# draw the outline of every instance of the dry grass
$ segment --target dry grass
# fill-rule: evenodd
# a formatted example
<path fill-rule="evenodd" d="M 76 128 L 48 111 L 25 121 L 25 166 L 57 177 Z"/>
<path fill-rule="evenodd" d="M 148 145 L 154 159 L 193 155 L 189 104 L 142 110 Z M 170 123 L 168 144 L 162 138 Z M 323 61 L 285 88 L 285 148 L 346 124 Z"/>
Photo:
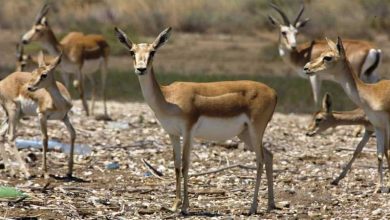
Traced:
<path fill-rule="evenodd" d="M 111 30 L 113 25 L 119 25 L 142 35 L 154 34 L 164 27 L 169 25 L 182 32 L 246 34 L 255 34 L 265 28 L 271 29 L 266 17 L 270 13 L 275 14 L 268 6 L 269 0 L 185 0 L 163 0 L 159 1 L 151 0 L 68 0 L 66 1 L 51 1 L 53 8 L 51 19 L 59 29 L 84 29 L 85 31 L 104 32 Z M 306 8 L 305 16 L 311 18 L 311 24 L 305 31 L 307 35 L 318 37 L 324 35 L 324 30 L 329 35 L 339 34 L 344 35 L 369 37 L 372 31 L 379 31 L 386 32 L 390 26 L 390 2 L 382 0 L 358 0 L 354 1 L 346 0 L 305 0 Z M 11 1 L 1 0 L 0 17 L 0 28 L 7 29 L 24 29 L 31 25 L 31 20 L 44 2 L 28 0 L 20 1 Z M 291 18 L 295 17 L 302 1 L 275 0 L 274 2 L 281 6 Z"/>

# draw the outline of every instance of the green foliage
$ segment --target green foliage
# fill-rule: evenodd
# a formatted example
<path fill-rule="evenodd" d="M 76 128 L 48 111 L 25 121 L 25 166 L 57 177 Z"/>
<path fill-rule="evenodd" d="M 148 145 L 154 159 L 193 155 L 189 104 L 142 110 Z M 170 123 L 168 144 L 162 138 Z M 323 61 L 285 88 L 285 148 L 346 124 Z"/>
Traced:
<path fill-rule="evenodd" d="M 13 187 L 1 186 L 0 189 L 0 199 L 17 199 L 22 197 L 26 197 L 27 195 L 17 189 Z"/>

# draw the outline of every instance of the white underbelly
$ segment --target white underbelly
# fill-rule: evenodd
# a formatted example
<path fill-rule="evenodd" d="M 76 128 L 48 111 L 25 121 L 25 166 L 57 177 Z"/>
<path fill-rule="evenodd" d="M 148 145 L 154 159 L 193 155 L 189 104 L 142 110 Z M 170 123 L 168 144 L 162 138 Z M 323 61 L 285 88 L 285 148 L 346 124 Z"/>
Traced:
<path fill-rule="evenodd" d="M 182 132 L 181 131 L 181 125 L 183 124 L 180 120 L 179 118 L 173 117 L 157 117 L 161 125 L 168 134 L 174 135 L 181 136 Z"/>
<path fill-rule="evenodd" d="M 375 127 L 386 128 L 387 124 L 388 122 L 389 124 L 389 119 L 386 113 L 382 112 L 383 113 L 379 112 L 365 111 L 366 115 L 369 120 L 374 126 Z"/>
<path fill-rule="evenodd" d="M 16 99 L 19 101 L 21 109 L 22 114 L 28 116 L 36 116 L 38 111 L 38 103 L 31 99 L 20 96 Z"/>
<path fill-rule="evenodd" d="M 99 59 L 92 59 L 84 61 L 82 69 L 82 73 L 85 74 L 91 74 L 96 72 L 100 67 L 101 61 L 102 63 L 102 58 L 97 58 Z"/>
<path fill-rule="evenodd" d="M 249 119 L 246 114 L 242 114 L 237 116 L 233 117 L 220 118 L 214 117 L 201 116 L 196 123 L 193 128 L 192 132 L 194 137 L 208 140 L 212 140 L 219 141 L 229 139 L 238 135 L 245 129 L 245 125 L 249 123 Z"/>

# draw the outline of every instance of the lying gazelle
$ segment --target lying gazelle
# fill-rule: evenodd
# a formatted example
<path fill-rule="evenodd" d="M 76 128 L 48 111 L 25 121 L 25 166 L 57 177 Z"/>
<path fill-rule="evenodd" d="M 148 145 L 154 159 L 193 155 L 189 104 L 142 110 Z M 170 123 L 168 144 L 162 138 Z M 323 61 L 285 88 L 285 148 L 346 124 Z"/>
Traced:
<path fill-rule="evenodd" d="M 371 84 L 364 83 L 357 75 L 355 71 L 352 67 L 346 55 L 342 40 L 339 37 L 336 45 L 332 40 L 328 40 L 328 50 L 326 50 L 317 58 L 311 61 L 304 66 L 304 70 L 307 75 L 311 76 L 315 74 L 323 74 L 324 71 L 333 76 L 334 80 L 342 86 L 344 90 L 354 103 L 364 110 L 364 111 L 374 128 L 377 139 L 378 175 L 379 182 L 376 191 L 380 186 L 381 192 L 384 188 L 383 177 L 383 156 L 388 157 L 390 124 L 390 80 L 382 80 L 377 83 Z M 389 159 L 387 164 L 390 165 Z"/>
<path fill-rule="evenodd" d="M 281 15 L 283 22 L 281 23 L 271 16 L 268 17 L 272 24 L 279 28 L 279 53 L 283 60 L 301 76 L 307 78 L 302 69 L 305 64 L 311 60 L 317 58 L 323 51 L 327 50 L 327 45 L 326 41 L 321 41 L 317 40 L 297 45 L 296 37 L 299 32 L 299 29 L 306 25 L 309 20 L 310 19 L 300 20 L 304 10 L 304 6 L 302 5 L 301 9 L 293 23 L 291 23 L 287 16 L 280 8 L 273 4 L 270 6 L 277 11 Z M 380 63 L 381 55 L 381 49 L 375 49 L 370 42 L 359 40 L 345 40 L 344 43 L 346 46 L 346 54 L 350 62 L 352 67 L 363 81 L 369 83 L 373 83 L 379 81 L 379 75 L 376 71 Z M 320 101 L 321 83 L 323 77 L 315 75 L 309 77 L 310 82 L 312 89 L 313 97 L 316 104 Z"/>
<path fill-rule="evenodd" d="M 360 108 L 350 111 L 332 111 L 332 103 L 331 96 L 327 93 L 324 97 L 322 101 L 322 107 L 320 111 L 314 113 L 310 124 L 308 129 L 307 136 L 313 136 L 321 133 L 326 130 L 330 128 L 334 128 L 338 126 L 347 125 L 363 125 L 365 128 L 365 132 L 361 140 L 357 146 L 354 152 L 352 159 L 348 163 L 339 176 L 334 180 L 332 182 L 333 185 L 338 185 L 339 181 L 343 179 L 351 168 L 353 163 L 368 142 L 370 138 L 374 131 L 373 127 L 367 118 L 363 110 Z"/>
<path fill-rule="evenodd" d="M 47 170 L 46 155 L 48 147 L 47 120 L 62 120 L 70 134 L 70 142 L 71 144 L 67 176 L 72 177 L 74 144 L 76 136 L 75 131 L 69 119 L 68 114 L 72 106 L 70 94 L 63 85 L 55 80 L 54 75 L 54 71 L 61 61 L 61 54 L 57 57 L 48 65 L 45 64 L 42 51 L 39 56 L 39 67 L 31 73 L 29 72 L 15 72 L 9 75 L 0 82 L 0 103 L 6 113 L 6 117 L 0 129 L 2 138 L 8 132 L 8 142 L 26 177 L 29 177 L 30 175 L 24 161 L 21 158 L 16 148 L 14 141 L 16 137 L 16 127 L 21 116 L 38 116 L 43 140 L 43 169 L 44 177 L 48 178 Z M 8 157 L 5 152 L 4 147 L 0 147 L 5 164 L 8 162 Z M 11 174 L 15 173 L 11 165 Z"/>
<path fill-rule="evenodd" d="M 89 111 L 84 92 L 84 75 L 90 78 L 92 85 L 92 98 L 91 113 L 93 113 L 95 106 L 96 90 L 93 75 L 99 68 L 101 70 L 102 84 L 102 92 L 104 108 L 104 114 L 103 119 L 108 119 L 105 89 L 106 91 L 107 66 L 108 58 L 110 50 L 109 46 L 102 35 L 85 35 L 80 32 L 71 32 L 68 34 L 59 42 L 53 32 L 49 24 L 46 16 L 49 9 L 48 4 L 43 7 L 37 16 L 33 25 L 30 30 L 23 35 L 22 41 L 25 45 L 33 41 L 37 41 L 41 43 L 43 47 L 53 56 L 57 56 L 63 51 L 63 60 L 60 65 L 63 79 L 67 87 L 69 88 L 69 74 L 76 74 L 78 82 L 78 88 L 85 112 L 89 116 Z"/>
<path fill-rule="evenodd" d="M 273 192 L 272 159 L 272 153 L 262 146 L 263 135 L 268 123 L 271 119 L 276 105 L 277 99 L 275 91 L 264 84 L 252 81 L 230 81 L 207 83 L 183 82 L 176 82 L 166 86 L 160 86 L 156 80 L 152 64 L 155 53 L 169 38 L 171 28 L 164 29 L 152 44 L 143 43 L 134 44 L 121 29 L 115 28 L 118 39 L 129 51 L 134 63 L 135 73 L 138 77 L 145 100 L 155 114 L 161 125 L 169 135 L 173 148 L 176 179 L 176 198 L 171 210 L 176 211 L 181 204 L 181 212 L 186 213 L 189 206 L 188 191 L 188 173 L 190 162 L 190 153 L 194 138 L 201 138 L 211 140 L 224 140 L 237 136 L 256 153 L 257 175 L 253 200 L 250 210 L 250 214 L 256 213 L 258 203 L 257 199 L 259 190 L 261 176 L 263 169 L 263 163 L 265 163 L 268 188 L 268 210 L 275 207 Z M 182 204 L 181 191 L 181 172 L 181 168 L 184 180 L 184 199 Z M 180 137 L 184 138 L 181 146 Z"/>

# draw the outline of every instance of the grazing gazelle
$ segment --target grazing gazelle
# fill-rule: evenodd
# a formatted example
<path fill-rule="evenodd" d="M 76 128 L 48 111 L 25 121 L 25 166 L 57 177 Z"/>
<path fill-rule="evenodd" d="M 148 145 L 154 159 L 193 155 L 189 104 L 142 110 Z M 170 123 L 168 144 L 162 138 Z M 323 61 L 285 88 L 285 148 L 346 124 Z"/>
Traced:
<path fill-rule="evenodd" d="M 304 26 L 309 20 L 308 18 L 304 20 L 300 20 L 304 10 L 303 4 L 302 7 L 293 23 L 291 23 L 287 16 L 280 8 L 273 4 L 270 6 L 277 11 L 281 15 L 283 22 L 279 22 L 271 16 L 268 17 L 272 24 L 279 28 L 279 53 L 283 60 L 301 76 L 307 78 L 302 69 L 305 64 L 311 60 L 317 58 L 323 51 L 327 49 L 327 45 L 326 41 L 321 41 L 317 40 L 301 44 L 297 44 L 296 37 L 300 28 Z M 359 76 L 364 82 L 373 83 L 379 81 L 379 75 L 376 71 L 380 63 L 381 55 L 381 49 L 375 49 L 372 44 L 366 41 L 358 40 L 345 40 L 344 42 L 347 56 L 353 69 L 357 72 Z M 312 89 L 313 97 L 316 104 L 320 101 L 321 83 L 321 76 L 314 75 L 309 77 L 310 82 Z"/>
<path fill-rule="evenodd" d="M 330 40 L 328 40 L 328 50 L 326 50 L 317 58 L 311 61 L 304 66 L 304 70 L 307 75 L 311 76 L 315 74 L 322 74 L 325 72 L 333 76 L 334 80 L 339 83 L 350 98 L 354 103 L 364 110 L 367 117 L 374 128 L 377 139 L 378 175 L 378 183 L 376 191 L 380 186 L 380 191 L 384 190 L 383 175 L 383 157 L 388 156 L 390 128 L 390 80 L 382 80 L 377 83 L 371 84 L 364 83 L 357 75 L 355 71 L 352 67 L 347 57 L 341 38 L 338 38 L 337 44 Z M 389 159 L 387 164 L 390 165 Z"/>
<path fill-rule="evenodd" d="M 38 116 L 43 140 L 43 169 L 44 177 L 48 178 L 46 160 L 46 155 L 48 147 L 47 120 L 62 120 L 70 134 L 70 141 L 71 145 L 68 166 L 67 176 L 71 178 L 73 167 L 73 154 L 76 135 L 75 131 L 68 117 L 68 113 L 72 106 L 70 94 L 64 86 L 60 83 L 55 81 L 54 75 L 54 71 L 61 61 L 61 54 L 47 65 L 45 65 L 42 51 L 39 56 L 39 67 L 31 73 L 29 72 L 15 72 L 9 75 L 0 82 L 0 103 L 6 114 L 6 118 L 3 123 L 1 129 L 1 136 L 4 137 L 8 130 L 8 142 L 14 152 L 13 153 L 17 159 L 26 177 L 30 176 L 25 164 L 21 158 L 16 148 L 14 141 L 16 137 L 16 127 L 20 118 L 24 116 Z M 8 160 L 8 157 L 3 147 L 0 147 L 5 164 Z M 10 172 L 14 173 L 12 167 Z"/>
<path fill-rule="evenodd" d="M 108 57 L 110 52 L 110 47 L 102 35 L 85 35 L 80 32 L 71 32 L 68 34 L 59 42 L 54 34 L 52 29 L 49 24 L 46 16 L 49 10 L 49 5 L 45 5 L 38 14 L 30 30 L 23 35 L 22 40 L 23 44 L 27 44 L 33 41 L 37 41 L 53 56 L 57 56 L 61 53 L 63 53 L 62 61 L 59 67 L 62 73 L 63 80 L 69 89 L 69 74 L 76 74 L 78 82 L 77 88 L 80 94 L 85 112 L 89 116 L 89 111 L 84 92 L 84 75 L 90 78 L 92 85 L 92 100 L 91 113 L 93 114 L 96 95 L 96 87 L 93 75 L 100 67 L 102 80 L 102 92 L 104 108 L 104 114 L 103 119 L 108 119 L 106 103 L 106 95 L 105 93 Z"/>
<path fill-rule="evenodd" d="M 143 43 L 136 44 L 129 40 L 124 32 L 119 29 L 115 28 L 118 39 L 129 51 L 133 61 L 135 73 L 138 77 L 143 95 L 146 102 L 154 112 L 161 125 L 169 135 L 173 147 L 176 181 L 176 197 L 172 210 L 176 211 L 181 204 L 181 212 L 186 213 L 189 206 L 188 191 L 188 173 L 190 162 L 190 153 L 194 138 L 201 138 L 209 140 L 225 140 L 237 136 L 252 150 L 256 152 L 257 175 L 253 200 L 250 210 L 250 214 L 256 213 L 258 202 L 258 194 L 263 166 L 265 162 L 268 188 L 268 209 L 273 209 L 275 206 L 273 194 L 272 153 L 262 146 L 264 132 L 273 115 L 277 101 L 277 96 L 274 90 L 262 83 L 251 81 L 229 81 L 205 83 L 185 82 L 176 82 L 166 86 L 160 86 L 155 77 L 152 62 L 156 51 L 168 40 L 171 28 L 164 29 L 152 44 Z M 184 178 L 184 199 L 182 204 L 181 191 L 181 170 Z M 181 145 L 179 137 L 183 138 Z"/>
<path fill-rule="evenodd" d="M 354 151 L 352 159 L 348 163 L 341 173 L 336 179 L 331 182 L 333 185 L 337 185 L 341 179 L 343 179 L 351 168 L 354 161 L 359 155 L 369 140 L 374 131 L 372 124 L 370 123 L 363 110 L 360 108 L 350 111 L 332 111 L 332 103 L 331 96 L 327 93 L 324 97 L 322 101 L 322 107 L 320 111 L 314 113 L 306 135 L 309 136 L 314 136 L 317 134 L 321 133 L 329 128 L 333 128 L 338 126 L 349 125 L 363 125 L 365 128 L 365 132 L 361 140 Z"/>

